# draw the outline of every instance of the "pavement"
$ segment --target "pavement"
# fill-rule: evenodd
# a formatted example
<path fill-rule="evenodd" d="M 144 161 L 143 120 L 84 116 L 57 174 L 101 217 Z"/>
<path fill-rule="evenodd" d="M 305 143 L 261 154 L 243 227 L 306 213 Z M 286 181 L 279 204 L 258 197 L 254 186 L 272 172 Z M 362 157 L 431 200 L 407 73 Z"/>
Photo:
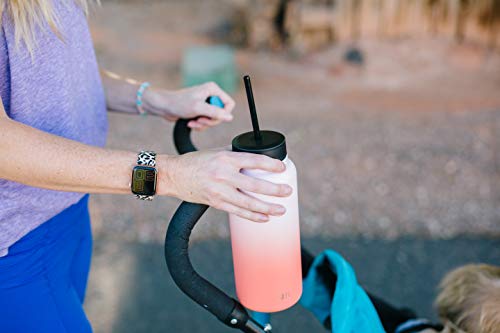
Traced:
<path fill-rule="evenodd" d="M 158 333 L 163 332 L 230 332 L 235 330 L 226 327 L 182 293 L 171 280 L 164 261 L 162 244 L 113 241 L 105 238 L 96 238 L 95 250 L 86 303 L 87 312 L 96 332 Z M 355 268 L 359 281 L 366 289 L 397 306 L 408 306 L 422 316 L 436 320 L 432 305 L 438 283 L 446 272 L 463 264 L 480 262 L 494 264 L 500 264 L 500 239 L 463 237 L 447 240 L 435 240 L 408 238 L 385 240 L 353 238 L 335 238 L 307 237 L 303 239 L 303 246 L 316 254 L 327 248 L 334 249 L 343 255 Z M 194 267 L 211 282 L 235 298 L 234 290 L 230 244 L 228 240 L 195 241 L 190 251 Z M 303 333 L 325 332 L 319 322 L 305 309 L 297 305 L 290 309 L 272 316 L 273 332 Z"/>

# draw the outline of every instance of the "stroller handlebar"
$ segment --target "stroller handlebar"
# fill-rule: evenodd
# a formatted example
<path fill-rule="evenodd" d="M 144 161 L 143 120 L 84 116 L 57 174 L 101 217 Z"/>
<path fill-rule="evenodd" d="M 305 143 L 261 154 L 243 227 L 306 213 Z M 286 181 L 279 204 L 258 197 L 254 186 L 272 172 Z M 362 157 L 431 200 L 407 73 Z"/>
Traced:
<path fill-rule="evenodd" d="M 178 153 L 182 155 L 183 154 L 195 151 L 198 149 L 193 145 L 190 135 L 191 133 L 191 128 L 188 127 L 188 124 L 191 119 L 179 119 L 176 123 L 173 132 L 173 139 L 175 147 Z"/>
<path fill-rule="evenodd" d="M 201 217 L 209 209 L 207 205 L 186 202 L 182 202 L 171 220 L 166 234 L 164 251 L 167 265 L 170 273 L 175 283 L 184 293 L 201 306 L 210 312 L 226 325 L 248 333 L 264 333 L 270 331 L 263 328 L 250 317 L 244 307 L 237 301 L 229 296 L 198 274 L 192 265 L 189 256 L 189 239 L 193 229 Z M 182 119 L 177 121 L 174 130 L 174 141 L 177 151 L 181 154 L 197 151 L 190 138 L 191 129 L 187 125 L 189 121 Z"/>
<path fill-rule="evenodd" d="M 170 273 L 175 283 L 184 293 L 201 306 L 210 312 L 229 327 L 236 328 L 246 333 L 270 333 L 270 326 L 263 327 L 251 318 L 243 306 L 236 300 L 230 297 L 222 291 L 198 274 L 192 265 L 189 256 L 189 240 L 192 230 L 209 206 L 187 202 L 182 202 L 172 218 L 167 231 L 165 242 L 165 258 Z M 405 308 L 399 309 L 367 292 L 381 319 L 386 331 L 391 332 L 400 324 L 417 316 L 413 312 Z M 187 125 L 190 120 L 177 120 L 174 130 L 174 144 L 180 155 L 197 150 L 190 138 L 191 130 Z M 303 277 L 307 276 L 314 259 L 313 255 L 302 246 L 301 252 Z M 330 288 L 329 292 L 333 295 L 335 288 L 336 274 L 330 270 L 320 269 L 319 273 L 330 282 L 326 287 Z M 322 324 L 330 331 L 330 316 Z"/>

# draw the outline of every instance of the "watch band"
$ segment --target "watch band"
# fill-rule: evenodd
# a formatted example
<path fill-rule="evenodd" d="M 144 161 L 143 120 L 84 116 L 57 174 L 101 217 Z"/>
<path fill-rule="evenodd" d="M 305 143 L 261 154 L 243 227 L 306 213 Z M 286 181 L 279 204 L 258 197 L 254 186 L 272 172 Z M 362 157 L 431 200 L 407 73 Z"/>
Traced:
<path fill-rule="evenodd" d="M 153 151 L 142 151 L 138 153 L 137 164 L 140 165 L 150 166 L 155 167 L 156 165 L 156 153 Z"/>
<path fill-rule="evenodd" d="M 138 154 L 137 161 L 137 165 L 142 165 L 147 166 L 156 167 L 156 156 L 157 154 L 153 151 L 140 151 Z M 142 200 L 152 201 L 154 197 L 154 195 L 142 195 L 136 194 L 136 198 Z"/>

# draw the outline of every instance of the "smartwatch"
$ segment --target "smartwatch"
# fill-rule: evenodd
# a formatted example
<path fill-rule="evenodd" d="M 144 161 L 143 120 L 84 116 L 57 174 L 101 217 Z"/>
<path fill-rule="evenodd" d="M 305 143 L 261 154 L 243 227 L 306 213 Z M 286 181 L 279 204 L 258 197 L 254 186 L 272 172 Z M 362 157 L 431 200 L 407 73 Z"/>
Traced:
<path fill-rule="evenodd" d="M 136 199 L 152 201 L 156 192 L 157 175 L 156 162 L 156 153 L 153 151 L 142 151 L 138 153 L 137 164 L 133 169 L 132 173 L 131 188 L 132 193 L 138 198 Z"/>

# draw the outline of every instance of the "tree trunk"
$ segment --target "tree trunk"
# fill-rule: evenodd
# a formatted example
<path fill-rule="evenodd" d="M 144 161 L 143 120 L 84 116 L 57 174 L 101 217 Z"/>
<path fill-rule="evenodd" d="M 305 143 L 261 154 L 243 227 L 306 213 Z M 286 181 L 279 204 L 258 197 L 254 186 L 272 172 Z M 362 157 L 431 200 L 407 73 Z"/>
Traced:
<path fill-rule="evenodd" d="M 492 22 L 491 26 L 490 24 L 489 35 L 488 49 L 493 50 L 495 49 L 497 45 L 498 33 L 498 24 L 494 24 L 497 22 Z"/>
<path fill-rule="evenodd" d="M 456 20 L 455 29 L 455 34 L 454 32 L 456 42 L 460 44 L 461 43 L 465 40 L 465 30 L 470 6 L 470 4 L 469 0 L 462 0 L 460 1 L 459 2 L 459 7 Z"/>
<path fill-rule="evenodd" d="M 361 15 L 361 8 L 362 0 L 352 0 L 351 11 L 351 39 L 354 40 L 358 40 L 360 36 L 361 26 L 361 19 L 360 21 Z"/>
<path fill-rule="evenodd" d="M 375 5 L 375 9 L 377 17 L 377 23 L 376 34 L 378 38 L 382 38 L 383 37 L 385 32 L 384 19 L 384 1 L 386 0 L 376 0 Z"/>

